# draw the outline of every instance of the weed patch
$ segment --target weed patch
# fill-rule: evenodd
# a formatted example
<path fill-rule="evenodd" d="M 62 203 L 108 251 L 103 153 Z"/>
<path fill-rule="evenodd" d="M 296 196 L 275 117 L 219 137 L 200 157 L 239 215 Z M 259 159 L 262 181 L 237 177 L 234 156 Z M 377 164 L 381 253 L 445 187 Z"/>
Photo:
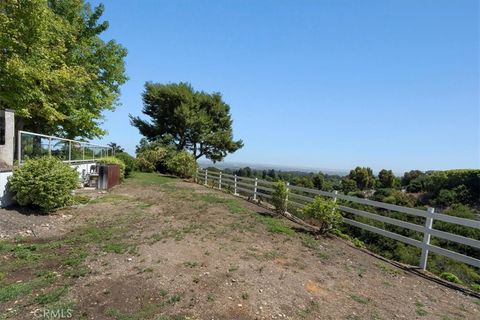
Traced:
<path fill-rule="evenodd" d="M 68 286 L 65 286 L 58 288 L 48 293 L 38 295 L 34 300 L 37 304 L 43 305 L 55 303 L 59 301 L 62 296 L 68 292 Z"/>
<path fill-rule="evenodd" d="M 350 295 L 351 299 L 361 304 L 367 304 L 370 300 L 369 298 L 358 295 Z"/>

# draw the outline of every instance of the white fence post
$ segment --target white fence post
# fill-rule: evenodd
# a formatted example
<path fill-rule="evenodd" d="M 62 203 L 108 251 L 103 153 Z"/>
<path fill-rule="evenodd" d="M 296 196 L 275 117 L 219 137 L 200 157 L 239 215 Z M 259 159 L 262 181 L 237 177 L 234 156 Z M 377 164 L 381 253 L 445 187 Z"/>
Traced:
<path fill-rule="evenodd" d="M 425 222 L 424 236 L 423 241 L 421 257 L 420 262 L 420 267 L 424 270 L 426 270 L 428 257 L 429 249 L 428 251 L 428 246 L 430 243 L 431 234 L 430 231 L 432 229 L 433 221 L 434 208 L 429 207 L 431 208 L 428 208 L 428 215 Z"/>
<path fill-rule="evenodd" d="M 238 195 L 237 190 L 237 176 L 235 173 L 234 178 L 234 195 Z"/>
<path fill-rule="evenodd" d="M 223 189 L 222 188 L 222 172 L 220 172 L 219 175 L 219 190 Z"/>
<path fill-rule="evenodd" d="M 257 192 L 258 178 L 255 178 L 254 189 L 253 200 L 256 201 L 257 199 Z"/>
<path fill-rule="evenodd" d="M 69 141 L 69 152 L 68 157 L 69 161 L 73 160 L 71 158 L 71 153 L 72 149 L 71 148 L 71 141 Z"/>
<path fill-rule="evenodd" d="M 206 185 L 207 187 L 208 183 L 207 185 L 208 173 L 208 169 L 205 169 L 205 180 L 204 185 Z"/>
<path fill-rule="evenodd" d="M 334 192 L 334 195 L 333 200 L 335 204 L 337 200 L 338 191 L 336 190 L 334 190 L 333 194 Z"/>
<path fill-rule="evenodd" d="M 51 139 L 49 136 L 48 140 L 49 138 L 48 148 L 49 156 L 51 156 Z"/>

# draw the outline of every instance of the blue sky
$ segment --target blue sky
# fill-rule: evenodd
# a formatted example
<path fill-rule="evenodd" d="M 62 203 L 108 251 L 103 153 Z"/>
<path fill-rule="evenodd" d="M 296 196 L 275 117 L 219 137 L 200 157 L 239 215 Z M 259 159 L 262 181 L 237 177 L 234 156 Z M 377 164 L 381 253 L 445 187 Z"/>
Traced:
<path fill-rule="evenodd" d="M 479 2 L 475 0 L 445 1 L 385 1 L 326 0 L 322 1 L 250 1 L 242 0 L 196 1 L 112 0 L 90 2 L 94 4 L 101 2 L 106 6 L 104 18 L 110 22 L 110 28 L 102 37 L 116 40 L 127 48 L 126 68 L 130 80 L 122 87 L 121 106 L 113 113 L 106 113 L 103 127 L 110 133 L 101 141 L 118 143 L 132 153 L 141 136 L 129 123 L 128 114 L 139 115 L 142 109 L 141 92 L 146 81 L 165 83 L 184 81 L 189 82 L 198 90 L 221 92 L 231 107 L 235 137 L 244 139 L 244 148 L 227 157 L 226 161 L 337 169 L 348 169 L 358 165 L 371 167 L 375 170 L 386 168 L 400 172 L 411 169 L 480 168 L 480 95 Z"/>

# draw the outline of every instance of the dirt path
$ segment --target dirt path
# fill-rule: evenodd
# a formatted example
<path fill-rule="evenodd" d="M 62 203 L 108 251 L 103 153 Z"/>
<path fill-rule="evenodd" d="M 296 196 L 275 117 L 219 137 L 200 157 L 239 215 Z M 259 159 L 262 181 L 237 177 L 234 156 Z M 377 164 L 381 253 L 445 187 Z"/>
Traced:
<path fill-rule="evenodd" d="M 138 175 L 108 194 L 81 208 L 62 210 L 62 214 L 73 217 L 64 224 L 65 234 L 54 238 L 22 240 L 19 244 L 5 241 L 0 245 L 1 271 L 4 275 L 0 280 L 0 319 L 21 319 L 38 318 L 38 310 L 70 310 L 74 319 L 395 319 L 480 319 L 480 301 L 404 271 L 353 248 L 341 240 L 331 238 L 318 240 L 295 230 L 289 222 L 262 215 L 262 209 L 237 198 L 193 184 L 151 175 Z M 12 285 L 33 283 L 30 290 L 20 288 L 21 294 L 12 293 Z"/>

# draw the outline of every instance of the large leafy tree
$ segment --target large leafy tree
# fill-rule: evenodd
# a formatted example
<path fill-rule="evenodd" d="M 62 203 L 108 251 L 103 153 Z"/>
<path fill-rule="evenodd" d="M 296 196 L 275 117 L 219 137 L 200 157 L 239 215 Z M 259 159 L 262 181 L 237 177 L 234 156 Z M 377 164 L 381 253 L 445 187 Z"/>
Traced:
<path fill-rule="evenodd" d="M 359 167 L 359 166 L 349 172 L 348 178 L 352 180 L 356 183 L 358 189 L 361 190 L 372 189 L 375 183 L 375 178 L 371 169 L 372 168 L 366 167 Z"/>
<path fill-rule="evenodd" d="M 229 105 L 224 102 L 220 93 L 211 94 L 203 92 L 195 91 L 191 85 L 186 83 L 170 84 L 162 84 L 146 82 L 143 97 L 143 113 L 148 116 L 149 120 L 143 120 L 138 117 L 131 116 L 131 123 L 150 141 L 167 140 L 179 150 L 190 150 L 196 159 L 204 156 L 213 161 L 220 161 L 229 153 L 233 153 L 244 145 L 242 141 L 233 139 L 232 124 Z"/>
<path fill-rule="evenodd" d="M 394 175 L 392 170 L 389 170 L 383 169 L 379 172 L 378 176 L 379 184 L 381 188 L 393 188 L 395 184 L 395 175 Z"/>
<path fill-rule="evenodd" d="M 21 119 L 18 127 L 42 133 L 64 136 L 69 138 L 80 137 L 91 138 L 105 133 L 100 127 L 103 111 L 115 109 L 120 87 L 126 80 L 124 65 L 125 49 L 114 41 L 104 41 L 98 36 L 108 28 L 108 22 L 99 22 L 104 9 L 102 5 L 92 8 L 82 0 L 1 0 L 0 5 L 0 108 L 13 108 Z"/>

